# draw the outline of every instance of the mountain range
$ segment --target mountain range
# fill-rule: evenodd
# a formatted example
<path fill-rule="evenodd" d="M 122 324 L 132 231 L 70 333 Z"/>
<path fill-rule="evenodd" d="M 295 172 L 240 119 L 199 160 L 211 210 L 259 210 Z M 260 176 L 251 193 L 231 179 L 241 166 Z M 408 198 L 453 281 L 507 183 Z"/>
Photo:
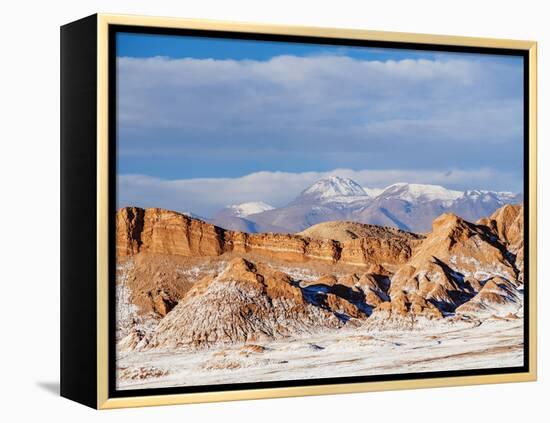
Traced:
<path fill-rule="evenodd" d="M 392 227 L 413 232 L 426 232 L 430 230 L 433 219 L 444 213 L 453 213 L 469 221 L 475 221 L 492 213 L 503 205 L 522 202 L 522 195 L 509 192 L 501 192 L 482 190 L 469 190 L 463 191 L 451 190 L 437 185 L 397 183 L 382 189 L 364 187 L 351 179 L 338 176 L 330 176 L 319 180 L 305 189 L 293 200 L 285 206 L 276 208 L 262 202 L 252 202 L 228 206 L 221 210 L 208 220 L 212 224 L 227 229 L 251 233 L 267 232 L 292 233 L 300 232 L 315 224 L 330 221 L 348 221 Z"/>

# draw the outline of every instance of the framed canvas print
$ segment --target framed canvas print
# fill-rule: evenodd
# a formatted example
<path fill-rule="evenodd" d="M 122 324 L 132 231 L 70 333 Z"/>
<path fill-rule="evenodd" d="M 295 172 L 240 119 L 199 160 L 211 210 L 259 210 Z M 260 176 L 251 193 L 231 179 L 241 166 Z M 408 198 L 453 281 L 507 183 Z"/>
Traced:
<path fill-rule="evenodd" d="M 488 383 L 536 380 L 536 42 L 350 30 L 276 26 L 114 15 L 94 15 L 61 27 L 61 395 L 95 408 L 105 408 Z"/>

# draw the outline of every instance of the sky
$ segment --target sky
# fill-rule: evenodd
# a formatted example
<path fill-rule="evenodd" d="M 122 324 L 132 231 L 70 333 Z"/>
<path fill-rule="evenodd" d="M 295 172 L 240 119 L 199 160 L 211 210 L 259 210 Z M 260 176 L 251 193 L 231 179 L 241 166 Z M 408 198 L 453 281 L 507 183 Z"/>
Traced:
<path fill-rule="evenodd" d="M 482 189 L 521 192 L 523 179 L 523 59 L 519 57 L 390 49 L 207 38 L 182 36 L 118 33 L 117 38 L 117 206 L 161 207 L 209 216 L 227 205 L 250 201 L 261 201 L 281 207 L 318 179 L 334 174 L 351 178 L 368 188 L 382 188 L 396 182 L 436 184 L 452 189 Z"/>

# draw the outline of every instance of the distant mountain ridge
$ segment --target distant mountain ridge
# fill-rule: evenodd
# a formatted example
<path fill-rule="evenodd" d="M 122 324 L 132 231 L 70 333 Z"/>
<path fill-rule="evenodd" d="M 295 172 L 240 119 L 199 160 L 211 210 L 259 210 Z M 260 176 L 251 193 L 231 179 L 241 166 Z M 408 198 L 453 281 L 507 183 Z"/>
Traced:
<path fill-rule="evenodd" d="M 450 190 L 438 185 L 415 184 L 401 183 L 397 183 L 387 187 L 378 195 L 375 197 L 393 197 L 412 202 L 424 202 L 436 200 L 447 201 L 452 201 L 461 197 L 465 192 Z"/>
<path fill-rule="evenodd" d="M 366 200 L 371 198 L 364 188 L 354 181 L 348 178 L 344 178 L 336 176 L 331 176 L 319 180 L 309 187 L 302 191 L 300 195 L 289 204 L 298 203 L 302 204 L 310 202 L 313 203 L 323 202 L 330 203 L 336 203 L 340 202 L 347 203 L 351 201 Z"/>
<path fill-rule="evenodd" d="M 305 189 L 293 200 L 283 207 L 276 208 L 261 202 L 228 206 L 212 217 L 209 222 L 226 229 L 237 230 L 251 233 L 260 232 L 284 232 L 293 233 L 302 231 L 318 223 L 341 220 L 392 227 L 413 232 L 425 232 L 430 230 L 432 221 L 443 213 L 453 213 L 469 221 L 475 221 L 490 214 L 506 204 L 519 203 L 523 201 L 522 195 L 509 192 L 501 192 L 482 190 L 471 190 L 463 191 L 451 190 L 438 185 L 397 183 L 382 189 L 364 187 L 351 179 L 338 176 L 331 176 L 321 179 Z"/>
<path fill-rule="evenodd" d="M 230 209 L 234 216 L 239 217 L 246 217 L 250 215 L 260 213 L 265 211 L 274 209 L 274 207 L 264 202 L 246 202 L 248 203 L 243 203 L 235 205 L 230 205 L 225 208 Z"/>

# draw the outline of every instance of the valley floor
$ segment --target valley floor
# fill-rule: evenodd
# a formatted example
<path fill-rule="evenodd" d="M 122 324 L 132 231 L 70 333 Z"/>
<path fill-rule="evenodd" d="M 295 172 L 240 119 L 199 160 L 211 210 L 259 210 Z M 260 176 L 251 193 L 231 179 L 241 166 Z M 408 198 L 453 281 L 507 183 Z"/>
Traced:
<path fill-rule="evenodd" d="M 416 330 L 377 330 L 362 328 L 331 330 L 318 335 L 251 344 L 240 344 L 216 347 L 204 350 L 151 350 L 120 353 L 117 362 L 117 389 L 134 389 L 205 385 L 371 375 L 400 374 L 422 372 L 509 367 L 523 365 L 523 318 L 515 319 L 490 319 L 452 324 L 445 322 L 437 323 Z"/>

